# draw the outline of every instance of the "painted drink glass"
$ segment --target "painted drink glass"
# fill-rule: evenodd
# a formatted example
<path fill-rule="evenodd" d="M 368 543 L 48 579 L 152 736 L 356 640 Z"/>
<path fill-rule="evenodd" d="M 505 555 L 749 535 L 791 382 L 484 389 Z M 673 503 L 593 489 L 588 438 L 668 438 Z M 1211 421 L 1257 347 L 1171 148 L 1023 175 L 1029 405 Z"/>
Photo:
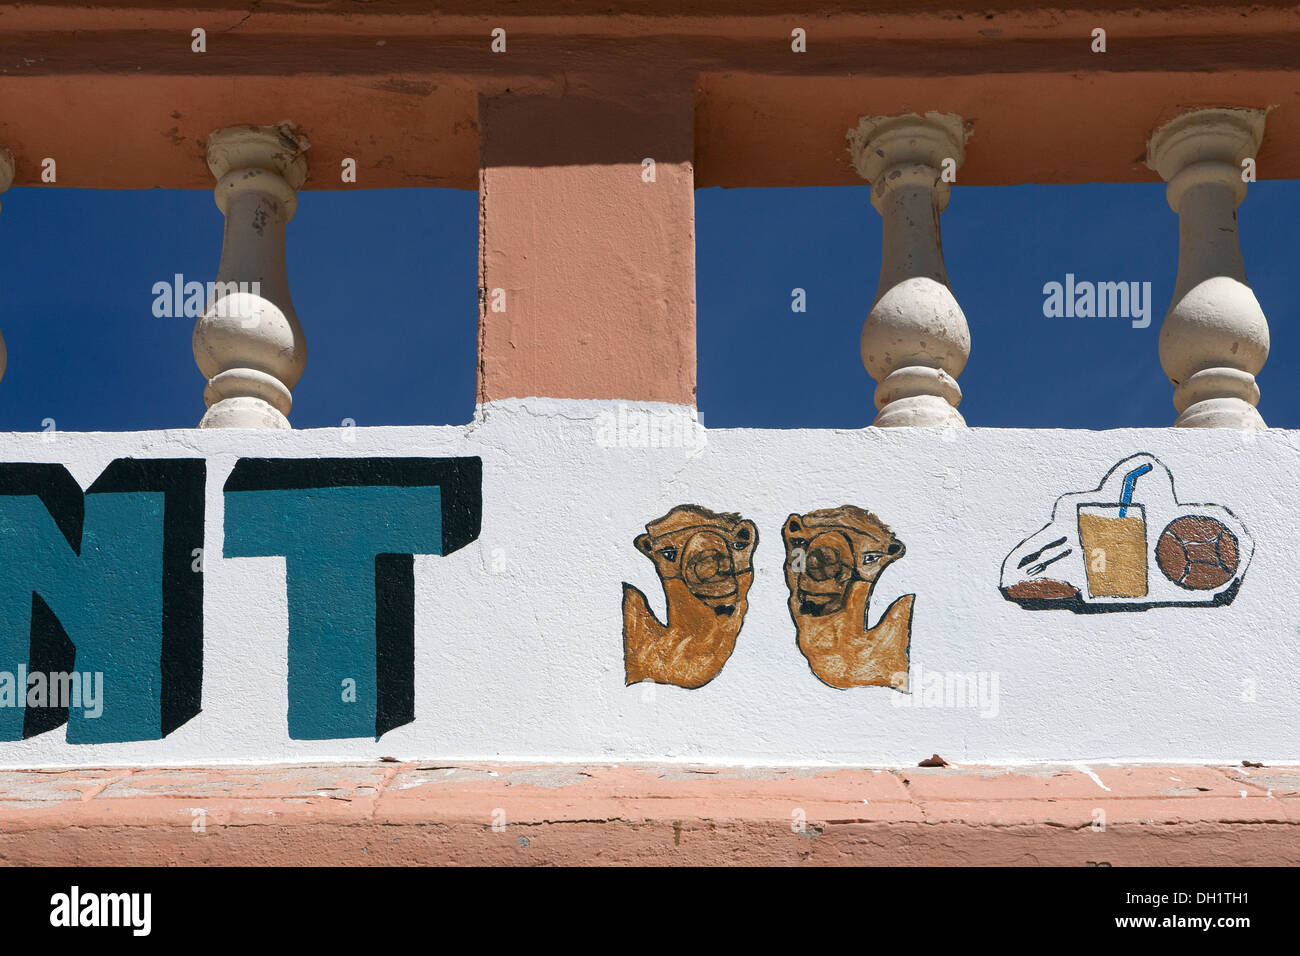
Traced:
<path fill-rule="evenodd" d="M 1085 564 L 1090 596 L 1126 598 L 1142 597 L 1148 595 L 1147 572 L 1147 539 L 1144 506 L 1111 502 L 1078 505 L 1078 531 Z"/>

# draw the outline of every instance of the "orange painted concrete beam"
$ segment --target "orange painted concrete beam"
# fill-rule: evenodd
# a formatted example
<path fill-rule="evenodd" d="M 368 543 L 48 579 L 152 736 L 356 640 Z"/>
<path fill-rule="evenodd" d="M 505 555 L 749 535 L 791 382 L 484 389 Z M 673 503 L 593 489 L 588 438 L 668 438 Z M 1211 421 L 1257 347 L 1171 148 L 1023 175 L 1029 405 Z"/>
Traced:
<path fill-rule="evenodd" d="M 1022 4 L 826 2 L 815 15 L 791 15 L 780 2 L 661 4 L 544 0 L 519 17 L 516 3 L 393 0 L 364 5 L 335 0 L 311 4 L 196 1 L 182 9 L 161 0 L 122 0 L 111 6 L 0 2 L 0 140 L 18 156 L 17 186 L 39 183 L 40 159 L 57 158 L 60 186 L 209 188 L 201 147 L 211 130 L 241 123 L 298 122 L 314 146 L 308 189 L 446 186 L 473 190 L 478 184 L 480 100 L 508 94 L 602 99 L 635 107 L 651 91 L 676 86 L 693 91 L 695 185 L 762 186 L 856 184 L 843 137 L 861 115 L 933 109 L 961 114 L 974 125 L 960 184 L 1158 181 L 1141 163 L 1148 133 L 1182 109 L 1205 106 L 1273 107 L 1258 166 L 1260 178 L 1300 178 L 1300 9 L 1293 3 L 1232 4 L 1148 3 L 1137 9 L 1111 0 L 1063 9 L 1032 9 Z M 361 171 L 356 187 L 343 185 L 338 171 L 344 157 L 355 158 Z M 604 153 L 599 129 L 580 145 L 596 163 Z M 808 30 L 808 53 L 790 52 L 790 29 Z M 1090 34 L 1095 27 L 1107 29 L 1108 53 L 1092 53 Z M 490 30 L 507 29 L 507 53 L 491 53 Z M 190 30 L 207 30 L 207 53 L 190 52 Z"/>
<path fill-rule="evenodd" d="M 894 769 L 779 769 L 672 766 L 528 766 L 379 763 L 371 765 L 0 772 L 0 862 L 13 865 L 89 865 L 251 863 L 290 865 L 359 864 L 820 864 L 1293 865 L 1300 862 L 1300 768 L 1221 768 L 1197 766 Z"/>
<path fill-rule="evenodd" d="M 480 347 L 479 402 L 534 396 L 607 399 L 626 398 L 691 405 L 695 402 L 695 294 L 691 100 L 689 90 L 649 91 L 633 102 L 504 94 L 481 103 L 482 157 L 480 184 Z"/>

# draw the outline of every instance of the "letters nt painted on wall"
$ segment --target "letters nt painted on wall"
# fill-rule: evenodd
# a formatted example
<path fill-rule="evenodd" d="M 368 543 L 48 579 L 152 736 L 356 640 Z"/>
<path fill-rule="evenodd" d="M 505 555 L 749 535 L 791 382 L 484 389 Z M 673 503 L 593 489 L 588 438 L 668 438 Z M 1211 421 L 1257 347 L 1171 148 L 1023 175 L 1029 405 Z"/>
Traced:
<path fill-rule="evenodd" d="M 203 570 L 193 557 L 204 544 L 206 462 L 197 459 L 117 460 L 84 492 L 60 464 L 0 464 L 0 695 L 5 674 L 103 673 L 102 713 L 92 717 L 74 707 L 27 706 L 26 687 L 17 688 L 12 702 L 0 708 L 0 740 L 22 740 L 67 724 L 68 743 L 99 743 L 160 739 L 200 711 L 203 643 Z M 288 723 L 292 739 L 379 736 L 414 719 L 414 554 L 447 555 L 477 538 L 481 522 L 481 459 L 464 458 L 240 459 L 225 486 L 225 557 L 284 556 L 289 614 Z"/>

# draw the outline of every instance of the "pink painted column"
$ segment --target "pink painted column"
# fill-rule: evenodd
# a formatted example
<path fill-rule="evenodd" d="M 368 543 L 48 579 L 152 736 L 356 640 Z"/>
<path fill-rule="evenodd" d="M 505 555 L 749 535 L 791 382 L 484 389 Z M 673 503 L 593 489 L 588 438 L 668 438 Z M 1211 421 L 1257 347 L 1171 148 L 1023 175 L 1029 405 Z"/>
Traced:
<path fill-rule="evenodd" d="M 635 93 L 600 101 L 583 98 L 505 95 L 480 99 L 480 336 L 479 401 L 540 396 L 571 399 L 617 399 L 694 405 L 696 385 L 692 97 L 688 91 L 649 94 Z"/>

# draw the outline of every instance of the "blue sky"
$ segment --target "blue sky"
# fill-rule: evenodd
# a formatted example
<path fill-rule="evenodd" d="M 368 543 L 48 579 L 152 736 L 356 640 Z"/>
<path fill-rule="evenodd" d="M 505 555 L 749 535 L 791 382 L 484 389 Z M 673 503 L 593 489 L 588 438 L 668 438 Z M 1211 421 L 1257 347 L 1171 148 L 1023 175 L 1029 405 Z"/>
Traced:
<path fill-rule="evenodd" d="M 1098 428 L 1170 425 L 1176 413 L 1157 356 L 1158 329 L 1173 288 L 1177 258 L 1177 219 L 1165 202 L 1163 183 L 1056 187 L 956 187 L 941 223 L 950 281 L 972 329 L 972 355 L 960 381 L 965 397 L 961 409 L 970 425 Z M 114 430 L 193 426 L 203 414 L 203 382 L 190 353 L 192 318 L 154 318 L 152 285 L 178 274 L 204 283 L 216 276 L 223 222 L 209 191 L 107 191 L 30 187 L 0 196 L 0 327 L 9 348 L 9 367 L 0 386 L 0 430 L 38 430 L 51 418 L 59 430 Z M 305 191 L 289 229 L 288 260 L 295 305 L 306 330 L 309 358 L 290 419 L 298 426 L 465 423 L 472 415 L 475 389 L 477 210 L 476 194 L 451 190 Z M 881 224 L 864 187 L 697 191 L 698 402 L 706 426 L 860 427 L 874 417 L 873 383 L 859 362 L 858 337 L 878 281 Z M 1271 426 L 1300 428 L 1300 391 L 1287 369 L 1300 353 L 1300 333 L 1291 287 L 1300 247 L 1292 222 L 1300 203 L 1300 181 L 1253 183 L 1239 213 L 1247 272 L 1271 325 L 1272 350 L 1260 380 L 1262 414 Z M 1081 281 L 1151 281 L 1154 301 L 1150 328 L 1134 329 L 1126 318 L 1044 318 L 1042 286 L 1071 272 Z M 806 290 L 807 313 L 790 311 L 793 288 Z"/>

